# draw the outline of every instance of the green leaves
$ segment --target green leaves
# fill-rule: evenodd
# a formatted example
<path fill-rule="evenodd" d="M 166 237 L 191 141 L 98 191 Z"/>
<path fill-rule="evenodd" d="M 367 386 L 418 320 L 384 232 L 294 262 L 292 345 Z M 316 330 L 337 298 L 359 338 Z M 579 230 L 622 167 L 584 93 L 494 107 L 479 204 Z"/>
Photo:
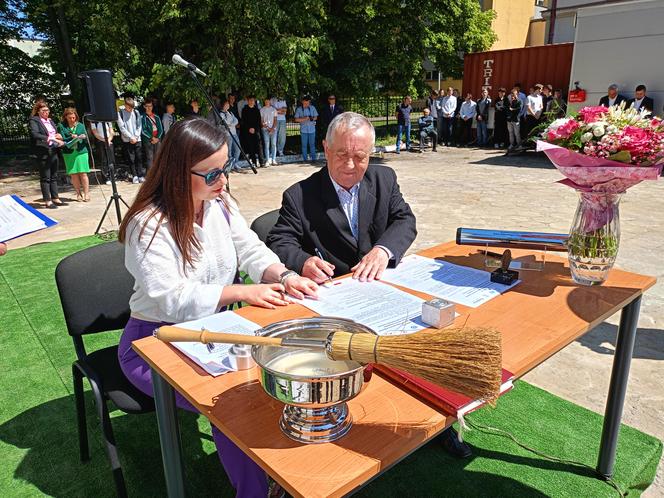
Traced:
<path fill-rule="evenodd" d="M 315 94 L 331 91 L 353 96 L 386 93 L 422 93 L 424 89 L 422 62 L 428 58 L 448 76 L 459 76 L 463 66 L 462 52 L 487 50 L 496 38 L 491 29 L 492 11 L 482 12 L 476 0 L 199 0 L 159 0 L 140 4 L 127 0 L 108 2 L 55 2 L 63 8 L 77 71 L 95 68 L 108 68 L 114 72 L 116 86 L 122 91 L 129 89 L 140 95 L 157 94 L 182 103 L 193 97 L 201 98 L 192 82 L 182 70 L 169 64 L 172 54 L 177 51 L 210 74 L 205 83 L 214 95 L 234 90 L 265 95 L 272 93 L 293 96 L 308 92 Z M 32 26 L 47 37 L 44 57 L 57 74 L 64 72 L 57 30 L 49 11 L 54 3 L 46 0 L 12 0 L 18 3 Z"/>

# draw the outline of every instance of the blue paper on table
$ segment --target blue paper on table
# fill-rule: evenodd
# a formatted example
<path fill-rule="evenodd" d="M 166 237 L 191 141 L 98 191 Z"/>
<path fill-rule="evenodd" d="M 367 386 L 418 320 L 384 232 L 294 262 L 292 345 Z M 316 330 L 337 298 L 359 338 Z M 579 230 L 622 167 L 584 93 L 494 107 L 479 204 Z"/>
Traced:
<path fill-rule="evenodd" d="M 43 229 L 56 225 L 57 221 L 45 215 L 27 204 L 16 195 L 6 195 L 0 197 L 0 243 Z"/>

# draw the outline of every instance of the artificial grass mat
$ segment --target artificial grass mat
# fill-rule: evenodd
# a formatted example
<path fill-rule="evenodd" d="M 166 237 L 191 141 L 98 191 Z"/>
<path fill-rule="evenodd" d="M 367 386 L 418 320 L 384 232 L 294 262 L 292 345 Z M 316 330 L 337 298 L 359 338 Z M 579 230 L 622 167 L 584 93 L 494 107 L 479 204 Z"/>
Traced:
<path fill-rule="evenodd" d="M 75 357 L 71 339 L 67 334 L 54 280 L 54 268 L 64 256 L 103 241 L 94 236 L 12 250 L 0 260 L 0 441 L 0 493 L 3 497 L 48 495 L 60 497 L 115 496 L 110 467 L 101 442 L 99 425 L 91 395 L 86 391 L 91 460 L 83 465 L 79 460 L 71 370 L 71 364 Z M 474 429 L 464 434 L 475 454 L 468 460 L 457 460 L 447 455 L 434 440 L 361 490 L 357 496 L 375 497 L 458 496 L 497 496 L 611 497 L 619 495 L 607 484 L 597 479 L 589 469 L 571 464 L 556 463 L 522 449 L 508 438 Z M 549 455 L 595 466 L 602 421 L 601 416 L 523 382 L 517 382 L 514 389 L 500 399 L 497 409 L 485 408 L 467 417 L 472 422 L 508 431 L 523 443 Z M 165 496 L 165 490 L 155 415 L 126 415 L 116 411 L 113 415 L 113 424 L 130 496 Z M 205 417 L 180 412 L 180 420 L 189 496 L 234 496 L 218 460 Z M 615 483 L 630 496 L 637 496 L 652 482 L 662 451 L 662 442 L 633 428 L 622 425 L 615 471 Z M 119 332 L 86 337 L 86 346 L 91 350 L 117 343 Z M 81 278 L 95 278 L 94 274 L 81 274 Z"/>

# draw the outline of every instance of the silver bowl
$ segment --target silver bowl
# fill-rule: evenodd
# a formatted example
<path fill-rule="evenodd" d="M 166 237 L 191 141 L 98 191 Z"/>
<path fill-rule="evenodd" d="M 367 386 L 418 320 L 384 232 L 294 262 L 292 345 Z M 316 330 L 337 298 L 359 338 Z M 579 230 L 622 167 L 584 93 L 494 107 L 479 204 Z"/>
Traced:
<path fill-rule="evenodd" d="M 320 443 L 334 441 L 345 435 L 351 429 L 352 419 L 346 403 L 361 391 L 364 381 L 363 372 L 364 366 L 354 361 L 330 361 L 323 350 L 315 351 L 308 349 L 265 346 L 252 346 L 252 357 L 259 367 L 261 384 L 268 395 L 286 404 L 279 423 L 282 430 L 289 438 L 305 443 Z M 319 338 L 324 340 L 330 332 L 339 330 L 357 333 L 374 333 L 371 329 L 353 321 L 339 318 L 316 317 L 304 319 L 295 319 L 278 322 L 263 329 L 262 334 L 266 336 Z"/>

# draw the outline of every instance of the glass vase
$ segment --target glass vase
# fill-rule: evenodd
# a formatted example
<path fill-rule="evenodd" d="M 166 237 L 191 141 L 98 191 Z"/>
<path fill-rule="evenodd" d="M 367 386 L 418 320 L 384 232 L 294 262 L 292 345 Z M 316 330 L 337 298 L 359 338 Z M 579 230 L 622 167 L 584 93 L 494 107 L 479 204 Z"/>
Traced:
<path fill-rule="evenodd" d="M 578 204 L 570 230 L 568 244 L 568 255 L 571 274 L 574 281 L 579 284 L 589 286 L 602 284 L 608 277 L 608 273 L 613 266 L 618 252 L 620 239 L 619 204 L 622 194 L 612 193 L 586 192 L 580 192 Z"/>

